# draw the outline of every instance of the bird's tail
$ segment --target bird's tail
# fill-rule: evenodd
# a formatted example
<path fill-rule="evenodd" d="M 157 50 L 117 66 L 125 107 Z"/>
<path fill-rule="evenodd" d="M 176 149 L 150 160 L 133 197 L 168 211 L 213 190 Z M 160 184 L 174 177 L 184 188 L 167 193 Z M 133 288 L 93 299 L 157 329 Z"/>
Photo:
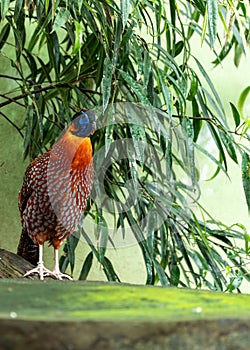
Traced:
<path fill-rule="evenodd" d="M 39 250 L 38 245 L 35 244 L 29 236 L 26 229 L 24 228 L 23 227 L 17 250 L 17 255 L 21 256 L 32 264 L 36 266 L 39 259 Z"/>

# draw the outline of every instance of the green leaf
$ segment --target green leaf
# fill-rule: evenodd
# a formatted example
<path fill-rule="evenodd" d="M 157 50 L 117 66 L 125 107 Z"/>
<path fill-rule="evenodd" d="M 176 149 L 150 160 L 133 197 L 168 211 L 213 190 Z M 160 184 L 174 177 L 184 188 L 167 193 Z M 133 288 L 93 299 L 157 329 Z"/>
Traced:
<path fill-rule="evenodd" d="M 169 282 L 163 267 L 161 265 L 155 258 L 153 262 L 157 275 L 158 278 L 161 283 L 162 286 L 166 286 L 169 285 Z"/>
<path fill-rule="evenodd" d="M 187 151 L 186 156 L 186 160 L 187 158 L 188 162 L 186 162 L 187 168 L 190 172 L 191 179 L 192 183 L 192 184 L 195 188 L 197 184 L 196 175 L 195 159 L 194 150 L 194 141 L 193 143 L 194 136 L 194 132 L 193 125 L 190 120 L 189 118 L 184 118 L 182 122 L 182 125 L 185 131 L 186 137 L 187 135 L 186 145 Z M 184 161 L 185 163 L 185 158 Z"/>
<path fill-rule="evenodd" d="M 192 12 L 191 16 L 191 20 L 189 26 L 188 25 L 187 39 L 189 40 L 192 36 L 195 31 L 195 29 L 194 29 L 196 25 L 196 23 L 199 23 L 200 16 L 201 14 L 198 10 L 194 9 Z"/>
<path fill-rule="evenodd" d="M 10 28 L 11 28 L 9 23 L 6 23 L 3 27 L 1 32 L 0 35 L 0 52 L 1 50 L 6 43 L 7 40 L 10 32 Z"/>
<path fill-rule="evenodd" d="M 174 57 L 178 56 L 182 51 L 184 47 L 184 42 L 182 41 L 180 41 L 176 43 L 174 53 Z"/>
<path fill-rule="evenodd" d="M 243 115 L 243 110 L 246 99 L 247 98 L 250 91 L 250 86 L 249 86 L 245 88 L 240 95 L 238 102 L 238 108 L 240 116 L 243 117 L 244 113 Z"/>
<path fill-rule="evenodd" d="M 109 58 L 107 57 L 104 59 L 103 68 L 102 90 L 103 94 L 102 99 L 103 111 L 105 111 L 109 103 L 111 94 L 112 83 L 113 71 L 113 67 L 111 62 Z"/>
<path fill-rule="evenodd" d="M 101 213 L 101 210 L 99 210 L 98 216 L 97 229 L 98 233 L 97 233 L 99 249 L 99 261 L 102 265 L 103 263 L 107 247 L 108 240 L 109 238 L 108 225 Z"/>
<path fill-rule="evenodd" d="M 132 119 L 131 122 L 129 125 L 129 127 L 133 141 L 133 145 L 135 150 L 136 156 L 136 160 L 137 158 L 142 165 L 144 162 L 144 154 L 146 143 L 146 136 L 144 127 L 141 125 L 137 125 L 133 124 L 132 125 L 133 121 Z"/>
<path fill-rule="evenodd" d="M 66 8 L 60 7 L 59 11 L 56 15 L 52 29 L 51 33 L 62 27 L 68 20 L 70 16 L 70 13 Z M 77 29 L 76 30 L 77 32 Z"/>
<path fill-rule="evenodd" d="M 199 145 L 199 144 L 196 143 L 194 144 L 195 148 L 196 148 L 204 154 L 209 158 L 210 158 L 212 162 L 213 162 L 217 165 L 220 170 L 222 170 L 228 177 L 227 171 L 221 163 L 221 162 L 216 159 L 212 154 Z"/>
<path fill-rule="evenodd" d="M 68 253 L 69 260 L 71 271 L 72 274 L 74 269 L 75 263 L 75 250 L 77 245 L 79 241 L 79 232 L 78 235 L 75 231 L 74 235 L 69 235 L 71 236 L 67 237 Z"/>
<path fill-rule="evenodd" d="M 125 213 L 133 233 L 138 243 L 143 255 L 147 276 L 146 284 L 154 284 L 154 273 L 152 263 L 152 258 L 149 251 L 142 231 L 131 211 L 132 210 L 127 210 Z"/>
<path fill-rule="evenodd" d="M 221 134 L 225 132 L 223 130 L 221 133 L 219 129 L 219 134 L 218 136 L 218 133 L 215 127 L 210 123 L 208 123 L 208 126 L 210 130 L 216 144 L 220 155 L 220 162 L 222 158 L 225 168 L 226 172 L 227 170 L 227 161 L 225 153 L 222 145 L 221 140 L 219 136 L 220 135 L 221 136 L 223 137 L 225 136 Z M 211 156 L 210 158 L 212 159 Z"/>
<path fill-rule="evenodd" d="M 240 124 L 240 115 L 237 109 L 234 104 L 230 102 L 231 109 L 232 111 L 235 124 L 236 129 Z"/>
<path fill-rule="evenodd" d="M 180 270 L 177 264 L 178 263 L 171 263 L 169 267 L 170 273 L 170 280 L 172 285 L 177 286 L 178 286 L 180 279 Z"/>
<path fill-rule="evenodd" d="M 118 276 L 115 271 L 111 261 L 106 257 L 104 257 L 104 264 L 103 262 L 104 273 L 105 273 L 108 280 L 111 281 L 119 281 L 120 283 L 120 280 Z"/>
<path fill-rule="evenodd" d="M 1 8 L 1 19 L 2 21 L 5 17 L 9 9 L 10 1 L 11 0 L 1 0 L 1 4 L 0 5 L 1 5 L 0 10 Z"/>
<path fill-rule="evenodd" d="M 232 292 L 234 290 L 239 288 L 242 283 L 243 279 L 243 275 L 240 273 L 237 274 L 237 275 L 230 278 L 230 282 L 227 287 L 227 291 Z"/>
<path fill-rule="evenodd" d="M 72 56 L 76 55 L 79 51 L 80 53 L 82 42 L 83 28 L 81 23 L 80 23 L 76 20 L 74 20 L 75 30 L 75 40 L 74 45 L 72 50 L 71 55 Z"/>
<path fill-rule="evenodd" d="M 17 0 L 15 6 L 14 15 L 14 19 L 16 23 L 20 14 L 23 10 L 23 0 Z"/>
<path fill-rule="evenodd" d="M 147 87 L 147 97 L 151 104 L 153 105 L 154 103 L 154 76 L 151 66 L 149 72 L 149 77 Z"/>
<path fill-rule="evenodd" d="M 90 252 L 87 256 L 84 262 L 80 273 L 79 280 L 86 280 L 92 265 L 93 259 L 93 252 Z"/>
<path fill-rule="evenodd" d="M 191 101 L 194 99 L 197 93 L 199 85 L 199 80 L 196 74 L 192 71 L 190 88 L 187 99 Z"/>
<path fill-rule="evenodd" d="M 122 19 L 122 23 L 123 29 L 124 29 L 127 23 L 128 17 L 129 17 L 130 7 L 130 0 L 120 0 L 120 4 Z"/>
<path fill-rule="evenodd" d="M 157 77 L 156 77 L 159 89 L 162 93 L 163 95 L 164 101 L 167 107 L 167 112 L 170 118 L 172 115 L 172 111 L 173 109 L 172 104 L 173 106 L 172 98 L 172 94 L 170 89 L 167 84 L 167 79 L 164 78 L 164 76 L 163 71 L 159 68 L 157 66 Z"/>
<path fill-rule="evenodd" d="M 220 130 L 219 128 L 219 131 L 220 137 L 226 149 L 228 154 L 235 163 L 238 163 L 237 156 L 233 142 L 231 135 L 227 134 L 224 130 Z"/>
<path fill-rule="evenodd" d="M 143 87 L 137 82 L 126 72 L 120 69 L 119 68 L 119 72 L 124 80 L 125 80 L 127 84 L 129 89 L 133 90 L 137 97 L 139 101 L 140 102 L 146 105 L 151 105 L 143 90 Z"/>
<path fill-rule="evenodd" d="M 211 90 L 212 91 L 216 101 L 221 110 L 221 111 L 224 116 L 224 110 L 223 105 L 219 96 L 208 74 L 204 68 L 198 60 L 194 57 L 195 60 L 199 69 L 209 86 Z"/>
<path fill-rule="evenodd" d="M 116 22 L 116 27 L 114 43 L 113 52 L 113 67 L 116 67 L 119 55 L 120 41 L 121 43 L 122 33 L 122 27 L 120 19 L 118 18 Z"/>
<path fill-rule="evenodd" d="M 248 209 L 250 212 L 250 158 L 249 154 L 245 153 L 243 153 L 242 158 L 242 178 L 243 186 L 247 203 Z"/>
<path fill-rule="evenodd" d="M 193 98 L 192 101 L 192 114 L 194 119 L 193 120 L 193 127 L 194 133 L 193 142 L 197 142 L 198 138 L 199 135 L 202 127 L 202 121 L 200 117 L 199 119 L 199 107 L 196 98 Z"/>
<path fill-rule="evenodd" d="M 206 5 L 205 10 L 203 17 L 204 17 L 203 20 L 202 27 L 201 40 L 201 44 L 202 42 L 202 45 L 205 40 L 206 35 L 207 31 L 208 21 L 208 8 Z"/>
<path fill-rule="evenodd" d="M 215 38 L 216 40 L 217 30 L 217 26 L 218 8 L 218 0 L 207 0 L 208 14 L 208 22 L 209 32 L 210 42 L 211 46 L 214 46 Z"/>

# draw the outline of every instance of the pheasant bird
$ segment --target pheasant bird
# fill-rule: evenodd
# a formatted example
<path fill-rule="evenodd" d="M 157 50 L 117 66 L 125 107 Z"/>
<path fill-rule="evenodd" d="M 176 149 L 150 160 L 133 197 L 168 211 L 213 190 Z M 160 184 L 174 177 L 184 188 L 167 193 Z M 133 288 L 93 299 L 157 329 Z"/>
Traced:
<path fill-rule="evenodd" d="M 58 249 L 67 236 L 71 235 L 79 222 L 85 209 L 92 186 L 93 182 L 93 173 L 92 150 L 91 140 L 89 136 L 95 131 L 95 117 L 93 112 L 83 109 L 74 116 L 71 124 L 57 142 L 53 145 L 49 151 L 35 159 L 27 168 L 25 173 L 23 185 L 18 196 L 18 203 L 21 217 L 22 231 L 18 248 L 17 254 L 23 257 L 32 263 L 37 265 L 37 267 L 27 272 L 24 276 L 35 273 L 39 274 L 41 280 L 48 275 L 58 279 L 66 278 L 71 279 L 68 275 L 61 273 L 59 268 Z M 54 247 L 54 270 L 50 271 L 43 265 L 43 245 L 46 240 Z"/>

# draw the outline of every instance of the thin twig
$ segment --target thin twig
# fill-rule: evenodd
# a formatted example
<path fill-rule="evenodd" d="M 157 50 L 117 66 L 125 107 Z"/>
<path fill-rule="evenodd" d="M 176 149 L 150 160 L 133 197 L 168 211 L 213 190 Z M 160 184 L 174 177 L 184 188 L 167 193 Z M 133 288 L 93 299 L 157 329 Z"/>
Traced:
<path fill-rule="evenodd" d="M 5 94 L 0 94 L 0 97 L 7 99 L 10 102 L 6 104 L 8 104 L 15 103 L 23 107 L 25 107 L 25 105 L 17 100 L 16 101 L 14 96 L 14 98 L 10 97 Z M 1 105 L 0 103 L 0 108 L 4 106 L 4 104 L 5 106 L 7 101 L 3 102 Z"/>
<path fill-rule="evenodd" d="M 193 116 L 183 116 L 186 117 L 189 119 L 194 120 L 199 120 L 203 121 L 201 120 L 209 121 L 213 122 L 214 120 L 214 118 L 209 117 Z M 182 116 L 176 115 L 172 115 L 172 117 L 180 119 L 184 117 Z"/>
<path fill-rule="evenodd" d="M 70 88 L 71 87 L 69 84 L 59 83 L 61 84 L 52 85 L 42 88 L 24 93 L 16 96 L 12 98 L 5 96 L 7 95 L 1 94 L 0 96 L 4 98 L 9 99 L 7 101 L 0 103 L 0 108 L 1 108 L 12 103 L 12 102 L 17 103 L 18 103 L 17 101 L 23 98 L 24 98 L 30 94 L 34 94 L 44 92 L 55 88 L 64 87 Z M 98 94 L 102 94 L 101 93 L 88 89 L 83 89 L 84 93 Z M 82 92 L 82 89 L 81 90 Z"/>
<path fill-rule="evenodd" d="M 14 127 L 18 132 L 21 136 L 23 139 L 24 137 L 24 136 L 19 127 L 8 118 L 4 113 L 0 111 L 0 114 Z"/>
<path fill-rule="evenodd" d="M 23 81 L 23 79 L 21 78 L 16 77 L 8 75 L 2 74 L 0 74 L 0 78 L 11 79 L 9 80 L 19 81 Z M 30 82 L 31 84 L 31 81 L 27 81 Z"/>

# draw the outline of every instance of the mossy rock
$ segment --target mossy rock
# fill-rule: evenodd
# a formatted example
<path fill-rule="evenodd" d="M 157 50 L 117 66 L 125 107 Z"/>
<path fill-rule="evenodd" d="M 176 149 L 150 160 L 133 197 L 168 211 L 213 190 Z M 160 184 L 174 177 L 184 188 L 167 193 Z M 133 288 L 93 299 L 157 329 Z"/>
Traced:
<path fill-rule="evenodd" d="M 126 285 L 112 283 L 56 281 L 46 280 L 42 282 L 22 279 L 17 280 L 1 279 L 0 284 L 0 349 L 22 349 L 28 346 L 33 349 L 108 349 L 112 350 L 139 349 L 147 350 L 164 349 L 214 349 L 227 350 L 248 349 L 250 341 L 250 295 L 232 294 L 184 289 Z"/>

